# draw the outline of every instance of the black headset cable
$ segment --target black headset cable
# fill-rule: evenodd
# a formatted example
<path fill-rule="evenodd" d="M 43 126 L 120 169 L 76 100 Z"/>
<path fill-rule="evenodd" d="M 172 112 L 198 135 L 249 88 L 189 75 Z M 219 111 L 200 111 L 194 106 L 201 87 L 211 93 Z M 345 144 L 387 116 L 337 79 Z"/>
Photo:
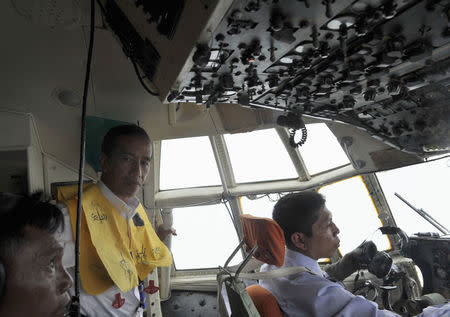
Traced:
<path fill-rule="evenodd" d="M 93 50 L 95 23 L 95 4 L 94 0 L 90 0 L 90 4 L 91 8 L 90 13 L 90 36 L 84 84 L 82 109 L 81 126 L 80 154 L 78 182 L 78 198 L 76 227 L 75 248 L 75 295 L 72 300 L 71 316 L 75 316 L 80 317 L 80 237 L 81 219 L 82 201 L 83 179 L 85 160 L 86 138 L 86 117 L 87 99 L 89 87 L 89 83 L 92 60 Z"/>

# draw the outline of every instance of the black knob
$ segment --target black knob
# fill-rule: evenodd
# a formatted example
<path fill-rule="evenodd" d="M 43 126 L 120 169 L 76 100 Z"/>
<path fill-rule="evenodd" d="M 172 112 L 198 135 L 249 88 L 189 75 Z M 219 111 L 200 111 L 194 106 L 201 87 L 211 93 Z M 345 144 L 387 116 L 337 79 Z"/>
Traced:
<path fill-rule="evenodd" d="M 393 94 L 398 94 L 400 91 L 400 82 L 399 82 L 395 80 L 391 80 L 387 85 L 387 87 L 388 93 Z"/>
<path fill-rule="evenodd" d="M 347 108 L 353 108 L 356 102 L 354 98 L 352 96 L 346 95 L 345 95 L 342 102 L 344 107 Z"/>
<path fill-rule="evenodd" d="M 297 88 L 297 97 L 300 99 L 309 99 L 310 95 L 310 89 L 307 87 L 300 87 L 302 88 Z"/>
<path fill-rule="evenodd" d="M 361 19 L 356 23 L 355 27 L 355 31 L 358 36 L 363 36 L 367 34 L 368 30 L 368 25 L 365 19 Z"/>
<path fill-rule="evenodd" d="M 244 9 L 248 12 L 255 12 L 259 10 L 260 8 L 259 0 L 255 0 L 257 1 L 249 1 Z"/>
<path fill-rule="evenodd" d="M 327 18 L 331 18 L 333 15 L 332 9 L 331 7 L 331 3 L 335 1 L 333 0 L 323 0 L 322 3 L 322 4 L 326 6 L 326 10 L 325 14 Z"/>
<path fill-rule="evenodd" d="M 301 28 L 305 28 L 309 26 L 309 21 L 305 19 L 304 19 L 300 21 L 299 26 Z"/>
<path fill-rule="evenodd" d="M 369 80 L 367 83 L 367 87 L 374 88 L 378 87 L 380 84 L 380 79 L 371 79 L 373 80 Z"/>
<path fill-rule="evenodd" d="M 272 76 L 271 74 L 267 80 L 269 85 L 269 88 L 272 88 L 278 86 L 279 80 L 279 76 L 276 74 L 272 74 Z"/>
<path fill-rule="evenodd" d="M 329 44 L 326 42 L 320 42 L 320 46 L 319 50 L 321 58 L 327 58 L 329 56 L 330 50 Z"/>
<path fill-rule="evenodd" d="M 330 74 L 328 75 L 322 76 L 320 81 L 321 83 L 321 87 L 324 88 L 330 88 L 334 83 L 334 76 Z"/>
<path fill-rule="evenodd" d="M 387 41 L 386 46 L 386 54 L 388 57 L 399 58 L 402 56 L 403 50 L 403 41 L 402 37 L 398 37 L 398 38 Z"/>
<path fill-rule="evenodd" d="M 311 36 L 312 40 L 312 44 L 315 49 L 318 49 L 319 47 L 319 43 L 318 39 L 319 33 L 318 33 L 316 25 L 313 25 L 312 28 L 312 32 Z"/>
<path fill-rule="evenodd" d="M 339 35 L 340 35 L 339 39 L 340 45 L 340 49 L 342 50 L 344 57 L 347 57 L 347 42 L 348 32 L 347 27 L 345 23 L 342 23 L 339 28 Z"/>
<path fill-rule="evenodd" d="M 365 101 L 373 101 L 375 99 L 376 95 L 376 90 L 374 89 L 370 89 L 368 90 L 364 93 L 364 97 Z"/>
<path fill-rule="evenodd" d="M 229 89 L 233 88 L 234 84 L 234 81 L 232 75 L 229 73 L 225 73 L 221 75 L 219 79 L 221 84 L 224 88 Z"/>
<path fill-rule="evenodd" d="M 209 61 L 211 55 L 211 51 L 207 44 L 197 44 L 197 49 L 193 56 L 193 61 L 197 66 L 201 67 L 205 67 Z"/>
<path fill-rule="evenodd" d="M 348 70 L 350 75 L 358 75 L 364 72 L 365 65 L 364 64 L 364 59 L 360 58 L 356 59 L 354 59 L 349 61 L 348 66 Z"/>
<path fill-rule="evenodd" d="M 221 33 L 220 33 L 216 35 L 215 40 L 219 42 L 223 41 L 225 40 L 225 36 Z"/>
<path fill-rule="evenodd" d="M 383 5 L 383 17 L 386 19 L 391 19 L 395 16 L 397 12 L 396 10 L 397 4 L 394 2 L 396 1 L 389 1 Z"/>
<path fill-rule="evenodd" d="M 270 23 L 272 30 L 276 32 L 282 30 L 284 25 L 284 18 L 280 13 L 276 12 L 274 12 L 271 17 L 270 22 Z"/>
<path fill-rule="evenodd" d="M 356 87 L 352 88 L 349 92 L 354 95 L 357 95 L 362 93 L 362 86 L 358 85 Z"/>

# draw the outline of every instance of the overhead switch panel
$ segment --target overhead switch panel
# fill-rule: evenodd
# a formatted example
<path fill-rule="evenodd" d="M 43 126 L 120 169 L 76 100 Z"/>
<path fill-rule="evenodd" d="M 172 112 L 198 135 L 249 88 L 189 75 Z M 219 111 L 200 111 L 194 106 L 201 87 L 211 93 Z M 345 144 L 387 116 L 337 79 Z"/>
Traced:
<path fill-rule="evenodd" d="M 191 102 L 210 107 L 217 103 L 237 103 L 244 107 L 267 108 L 300 116 L 309 116 L 349 123 L 367 131 L 375 137 L 397 148 L 423 157 L 450 150 L 449 72 L 450 68 L 450 18 L 448 1 L 381 0 L 377 1 L 362 0 L 314 1 L 282 0 L 188 1 L 182 5 L 178 2 L 173 12 L 182 10 L 173 38 L 164 46 L 156 31 L 149 31 L 148 19 L 153 20 L 151 13 L 144 22 L 137 21 L 135 9 L 144 7 L 144 1 L 138 1 L 133 10 L 118 0 L 119 5 L 144 39 L 152 44 L 161 57 L 154 79 L 164 102 Z M 198 24 L 195 33 L 190 32 L 187 21 Z M 192 11 L 191 6 L 199 3 L 208 6 Z M 176 54 L 164 49 L 167 45 L 176 48 Z"/>

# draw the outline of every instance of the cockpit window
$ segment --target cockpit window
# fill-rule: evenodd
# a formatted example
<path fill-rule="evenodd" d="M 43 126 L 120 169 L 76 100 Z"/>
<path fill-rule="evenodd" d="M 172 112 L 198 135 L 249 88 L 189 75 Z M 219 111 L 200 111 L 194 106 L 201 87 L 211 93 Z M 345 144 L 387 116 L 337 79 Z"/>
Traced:
<path fill-rule="evenodd" d="M 292 162 L 284 146 L 275 129 L 267 129 L 248 133 L 230 134 L 224 135 L 233 170 L 235 179 L 237 183 L 239 183 L 298 178 L 298 175 Z"/>
<path fill-rule="evenodd" d="M 241 209 L 244 214 L 249 214 L 253 216 L 259 217 L 272 218 L 273 207 L 281 196 L 278 194 L 264 194 L 262 195 L 255 195 L 241 196 L 240 199 Z"/>
<path fill-rule="evenodd" d="M 161 145 L 160 176 L 160 189 L 162 190 L 203 186 L 220 185 L 221 183 L 220 177 L 210 142 L 207 136 L 202 137 L 198 137 L 177 139 L 163 140 Z"/>
<path fill-rule="evenodd" d="M 411 204 L 418 209 L 422 209 L 442 225 L 450 230 L 450 215 L 449 211 L 450 199 L 449 193 L 450 185 L 450 158 L 446 157 L 437 160 L 383 172 L 375 173 L 378 179 L 397 225 L 409 235 L 420 232 L 436 232 L 440 234 L 442 233 L 414 211 L 393 194 L 397 193 Z"/>
<path fill-rule="evenodd" d="M 340 252 L 344 255 L 355 248 L 365 240 L 372 240 L 377 246 L 378 250 L 386 250 L 390 248 L 390 244 L 387 236 L 383 236 L 377 229 L 383 225 L 378 217 L 378 213 L 375 207 L 363 180 L 359 175 L 351 178 L 328 185 L 320 188 L 319 192 L 325 196 L 328 209 L 332 212 L 333 220 L 341 231 L 339 235 L 341 239 Z M 272 218 L 272 213 L 273 207 L 281 196 L 275 192 L 270 194 L 240 196 L 241 209 L 244 214 L 250 214 L 254 216 Z"/>
<path fill-rule="evenodd" d="M 306 124 L 307 132 L 307 142 L 299 148 L 300 153 L 310 175 L 314 175 L 337 167 L 345 165 L 350 163 L 347 157 L 333 133 L 332 133 L 325 123 L 318 123 L 314 124 Z"/>
<path fill-rule="evenodd" d="M 173 209 L 173 226 L 177 231 L 177 236 L 172 237 L 172 249 L 176 270 L 191 269 L 211 268 L 222 266 L 233 251 L 237 247 L 239 242 L 238 237 L 230 216 L 224 204 L 214 204 L 216 205 L 199 206 L 195 206 Z M 242 256 L 239 251 L 231 262 L 232 266 L 242 261 Z"/>
<path fill-rule="evenodd" d="M 337 225 L 340 230 L 340 252 L 344 255 L 355 248 L 365 240 L 372 240 L 376 245 L 379 250 L 385 250 L 390 248 L 390 244 L 387 236 L 381 234 L 377 229 L 383 225 L 381 221 L 378 217 L 377 211 L 361 176 L 356 176 L 351 178 L 328 185 L 320 188 L 319 192 L 325 196 L 326 200 L 326 205 L 333 215 L 333 222 Z"/>

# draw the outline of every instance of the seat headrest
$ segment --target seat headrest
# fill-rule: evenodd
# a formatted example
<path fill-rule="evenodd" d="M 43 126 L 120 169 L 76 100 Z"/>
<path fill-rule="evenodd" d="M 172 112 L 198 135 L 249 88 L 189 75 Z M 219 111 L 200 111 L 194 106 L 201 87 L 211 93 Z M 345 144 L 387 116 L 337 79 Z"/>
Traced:
<path fill-rule="evenodd" d="M 285 240 L 283 231 L 275 221 L 269 218 L 255 217 L 248 214 L 240 216 L 243 232 L 243 236 L 246 247 L 246 251 L 249 252 L 257 243 L 258 249 L 254 255 L 255 258 L 268 264 L 279 266 L 283 265 L 285 252 Z"/>

